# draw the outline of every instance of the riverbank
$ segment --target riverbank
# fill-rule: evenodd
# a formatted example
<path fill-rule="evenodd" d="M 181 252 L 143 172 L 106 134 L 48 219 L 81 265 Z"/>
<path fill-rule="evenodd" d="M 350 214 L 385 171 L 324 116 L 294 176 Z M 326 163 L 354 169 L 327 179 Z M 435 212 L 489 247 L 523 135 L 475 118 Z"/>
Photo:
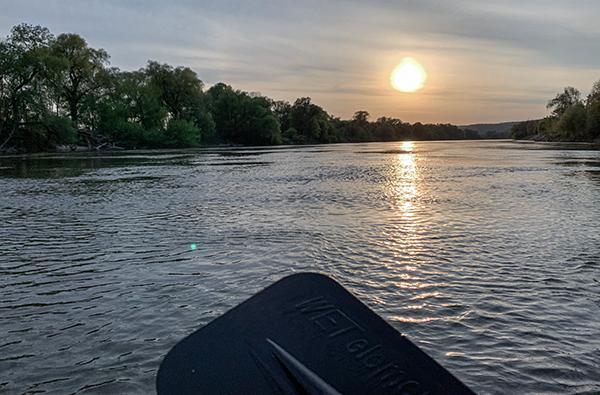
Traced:
<path fill-rule="evenodd" d="M 535 135 L 529 136 L 519 139 L 515 139 L 515 141 L 524 141 L 545 142 L 552 143 L 550 142 L 559 143 L 566 143 L 585 144 L 600 145 L 600 138 L 596 138 L 585 140 L 575 140 L 571 139 L 566 136 L 558 136 L 552 137 L 547 135 L 541 134 L 537 134 Z"/>
<path fill-rule="evenodd" d="M 74 146 L 61 146 L 51 150 L 32 152 L 21 151 L 14 149 L 10 149 L 0 150 L 0 156 L 19 156 L 23 155 L 32 156 L 41 156 L 49 154 L 70 153 L 98 153 L 125 152 L 137 152 L 139 153 L 161 151 L 175 151 L 190 150 L 240 148 L 241 149 L 270 148 L 323 146 L 345 144 L 353 144 L 351 143 L 317 143 L 315 144 L 284 144 L 276 145 L 258 146 L 235 144 L 209 144 L 191 148 L 184 149 L 178 148 L 139 148 L 133 149 L 110 145 L 99 147 L 89 147 L 80 145 Z M 383 142 L 367 142 L 370 143 L 401 143 L 405 141 L 424 142 L 434 142 L 455 141 L 470 142 L 474 141 L 491 142 L 513 142 L 523 144 L 532 144 L 536 143 L 549 144 L 559 144 L 563 147 L 586 147 L 596 150 L 600 150 L 600 138 L 593 141 L 566 141 L 544 139 L 543 136 L 532 136 L 528 138 L 516 139 L 476 139 L 454 140 L 402 140 Z"/>
<path fill-rule="evenodd" d="M 172 150 L 177 151 L 187 148 L 171 148 L 167 147 L 163 148 L 127 148 L 115 145 L 103 145 L 99 147 L 92 147 L 80 145 L 62 145 L 54 148 L 41 151 L 29 151 L 19 150 L 13 147 L 6 149 L 0 150 L 0 156 L 25 155 L 38 155 L 64 153 L 85 153 L 104 152 L 108 153 L 112 152 L 131 151 L 136 152 Z M 234 144 L 210 144 L 196 147 L 191 147 L 186 149 L 198 149 L 221 148 L 228 148 L 245 147 L 244 145 Z"/>
<path fill-rule="evenodd" d="M 134 152 L 155 151 L 195 149 L 246 148 L 284 147 L 295 146 L 299 147 L 306 146 L 331 145 L 340 144 L 352 144 L 352 142 L 332 142 L 328 143 L 285 144 L 267 145 L 222 144 L 209 144 L 192 147 L 173 148 L 171 147 L 136 148 L 129 148 L 118 146 L 113 144 L 109 145 L 104 145 L 97 147 L 92 147 L 80 145 L 64 145 L 58 146 L 53 149 L 49 149 L 42 151 L 31 151 L 19 150 L 13 147 L 6 149 L 0 150 L 0 156 L 21 155 L 38 155 L 62 153 L 77 153 L 110 152 L 127 151 Z M 408 141 L 463 141 L 486 140 L 486 139 L 442 139 L 438 140 L 405 140 L 383 141 L 366 141 L 362 143 L 390 143 Z M 493 141 L 498 139 L 489 139 Z"/>
<path fill-rule="evenodd" d="M 600 143 L 600 80 L 594 84 L 590 93 L 585 100 L 581 98 L 581 93 L 573 87 L 567 87 L 553 99 L 549 101 L 546 107 L 551 110 L 551 114 L 541 119 L 529 120 L 517 123 L 511 127 L 511 136 L 515 139 L 528 139 L 536 141 L 575 142 L 581 142 Z"/>

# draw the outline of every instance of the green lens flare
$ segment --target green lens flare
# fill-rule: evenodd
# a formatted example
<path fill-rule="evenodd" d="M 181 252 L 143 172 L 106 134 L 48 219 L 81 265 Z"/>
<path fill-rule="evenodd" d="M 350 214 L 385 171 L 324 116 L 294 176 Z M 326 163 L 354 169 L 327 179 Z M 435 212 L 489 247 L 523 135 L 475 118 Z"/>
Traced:
<path fill-rule="evenodd" d="M 190 243 L 190 250 L 193 251 L 197 249 L 197 245 L 196 243 L 192 243 L 191 245 Z"/>

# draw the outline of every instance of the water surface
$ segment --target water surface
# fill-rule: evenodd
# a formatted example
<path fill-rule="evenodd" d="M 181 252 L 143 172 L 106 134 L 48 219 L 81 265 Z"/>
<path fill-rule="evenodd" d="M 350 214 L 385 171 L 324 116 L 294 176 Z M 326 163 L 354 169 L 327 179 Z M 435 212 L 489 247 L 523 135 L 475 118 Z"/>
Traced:
<path fill-rule="evenodd" d="M 600 153 L 584 145 L 532 144 L 492 141 L 355 144 L 255 149 L 219 149 L 0 157 L 0 393 L 147 393 L 153 391 L 155 372 L 162 357 L 177 341 L 277 279 L 297 271 L 319 271 L 335 278 L 479 393 L 598 393 L 600 389 Z"/>

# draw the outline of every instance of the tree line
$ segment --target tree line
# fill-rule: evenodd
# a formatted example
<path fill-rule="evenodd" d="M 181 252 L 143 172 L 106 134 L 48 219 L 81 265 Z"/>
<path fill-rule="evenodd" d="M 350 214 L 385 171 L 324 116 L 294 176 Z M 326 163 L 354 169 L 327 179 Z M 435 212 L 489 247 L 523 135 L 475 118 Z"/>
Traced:
<path fill-rule="evenodd" d="M 471 139 L 480 137 L 477 133 L 448 124 L 412 124 L 393 118 L 383 117 L 371 122 L 367 111 L 358 111 L 350 121 L 334 117 L 307 97 L 299 98 L 292 103 L 273 100 L 260 94 L 244 92 L 220 82 L 207 89 L 194 71 L 188 67 L 176 67 L 151 60 L 138 71 L 123 71 L 110 66 L 108 52 L 90 47 L 83 37 L 69 32 L 55 36 L 45 27 L 21 24 L 12 28 L 9 35 L 0 41 L 0 150 L 42 151 L 62 146 L 84 145 L 93 148 L 107 147 L 138 148 L 173 148 L 196 147 L 202 144 L 230 144 L 253 145 L 297 144 L 440 139 Z"/>
<path fill-rule="evenodd" d="M 581 96 L 581 92 L 573 87 L 567 87 L 548 102 L 547 109 L 551 110 L 551 114 L 540 120 L 531 120 L 515 124 L 511 131 L 513 139 L 526 139 L 531 138 L 550 141 L 595 141 L 600 140 L 600 80 L 593 84 L 590 94 L 584 100 Z"/>

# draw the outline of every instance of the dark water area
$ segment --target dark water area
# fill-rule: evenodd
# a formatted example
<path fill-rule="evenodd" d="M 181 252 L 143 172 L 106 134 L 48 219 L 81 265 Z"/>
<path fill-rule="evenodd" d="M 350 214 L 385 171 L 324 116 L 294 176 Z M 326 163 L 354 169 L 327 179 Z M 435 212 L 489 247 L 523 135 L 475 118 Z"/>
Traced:
<path fill-rule="evenodd" d="M 284 275 L 302 271 L 315 271 L 331 275 L 478 393 L 600 393 L 600 152 L 583 145 L 539 144 L 502 141 L 385 143 L 251 149 L 219 149 L 0 157 L 0 393 L 148 393 L 154 390 L 154 377 L 162 356 L 179 340 Z"/>

